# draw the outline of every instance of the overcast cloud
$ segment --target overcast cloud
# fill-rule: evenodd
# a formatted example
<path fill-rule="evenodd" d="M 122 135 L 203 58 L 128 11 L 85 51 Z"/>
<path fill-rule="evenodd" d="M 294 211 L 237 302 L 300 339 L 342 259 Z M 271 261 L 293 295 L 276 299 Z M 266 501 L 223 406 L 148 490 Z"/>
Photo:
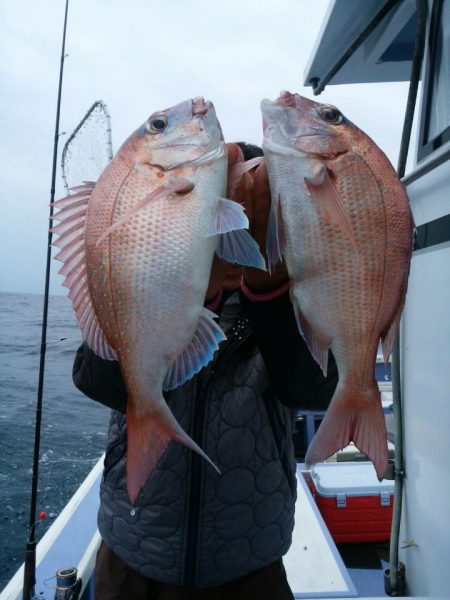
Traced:
<path fill-rule="evenodd" d="M 302 87 L 303 75 L 328 5 L 328 0 L 184 0 L 70 0 L 68 23 L 60 130 L 70 134 L 93 102 L 100 99 L 107 103 L 112 119 L 113 146 L 115 151 L 128 135 L 153 112 L 199 94 L 213 101 L 227 141 L 244 140 L 260 144 L 262 136 L 259 102 L 264 97 L 274 99 L 283 88 L 312 97 L 311 89 Z M 1 0 L 0 12 L 0 291 L 43 292 L 54 129 L 64 7 L 64 0 Z M 353 86 L 329 86 L 319 99 L 335 104 L 353 121 L 373 138 L 395 164 L 397 156 L 407 90 L 405 84 L 373 84 Z M 51 288 L 52 293 L 65 293 L 54 263 Z M 57 197 L 65 194 L 58 169 Z M 64 135 L 60 141 L 60 153 L 65 141 Z"/>

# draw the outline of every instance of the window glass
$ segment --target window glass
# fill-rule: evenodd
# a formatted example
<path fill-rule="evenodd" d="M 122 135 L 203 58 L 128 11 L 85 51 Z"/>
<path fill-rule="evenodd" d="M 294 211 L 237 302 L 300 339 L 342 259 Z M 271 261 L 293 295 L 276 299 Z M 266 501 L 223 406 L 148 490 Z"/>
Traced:
<path fill-rule="evenodd" d="M 425 143 L 432 141 L 435 137 L 442 133 L 450 124 L 450 0 L 443 0 L 441 10 L 440 21 L 437 34 L 434 67 L 430 82 L 431 90 L 429 110 L 428 133 Z"/>

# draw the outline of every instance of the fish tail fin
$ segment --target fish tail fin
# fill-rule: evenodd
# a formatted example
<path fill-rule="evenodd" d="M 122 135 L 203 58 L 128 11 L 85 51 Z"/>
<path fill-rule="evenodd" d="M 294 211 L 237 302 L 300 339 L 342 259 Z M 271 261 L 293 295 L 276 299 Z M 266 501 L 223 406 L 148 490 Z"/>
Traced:
<path fill-rule="evenodd" d="M 380 392 L 375 384 L 362 394 L 350 388 L 344 387 L 336 390 L 335 395 L 319 428 L 308 449 L 305 460 L 307 467 L 325 459 L 345 447 L 351 442 L 373 462 L 379 481 L 383 478 L 388 465 L 387 434 L 384 416 L 381 403 Z"/>
<path fill-rule="evenodd" d="M 203 451 L 183 430 L 171 413 L 149 413 L 142 415 L 137 415 L 133 402 L 128 402 L 127 415 L 127 465 L 126 469 L 127 489 L 131 503 L 134 504 L 139 493 L 151 473 L 154 469 L 170 441 L 175 440 L 180 442 L 202 456 L 220 473 L 220 471 Z"/>

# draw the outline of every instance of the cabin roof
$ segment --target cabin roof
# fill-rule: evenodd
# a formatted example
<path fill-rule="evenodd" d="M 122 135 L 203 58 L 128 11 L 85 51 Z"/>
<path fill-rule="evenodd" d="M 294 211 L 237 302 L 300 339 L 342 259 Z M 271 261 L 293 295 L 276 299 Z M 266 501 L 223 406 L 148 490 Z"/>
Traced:
<path fill-rule="evenodd" d="M 325 17 L 323 25 L 305 73 L 305 85 L 310 86 L 318 81 L 322 81 L 332 73 L 344 58 L 344 63 L 326 84 L 339 84 L 402 81 L 409 80 L 414 44 L 416 24 L 416 6 L 414 0 L 340 0 L 333 0 Z M 370 33 L 359 47 L 349 57 L 345 56 L 368 26 L 372 28 Z"/>

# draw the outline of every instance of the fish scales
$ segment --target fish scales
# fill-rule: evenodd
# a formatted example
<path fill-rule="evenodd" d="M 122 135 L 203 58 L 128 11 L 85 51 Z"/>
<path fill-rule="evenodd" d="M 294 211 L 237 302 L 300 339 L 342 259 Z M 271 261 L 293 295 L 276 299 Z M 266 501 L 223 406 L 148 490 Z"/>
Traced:
<path fill-rule="evenodd" d="M 359 364 L 362 350 L 366 355 L 367 333 L 373 329 L 376 316 L 375 308 L 380 304 L 383 285 L 384 261 L 384 244 L 374 244 L 372 236 L 376 236 L 380 242 L 386 235 L 384 206 L 379 188 L 373 180 L 362 185 L 362 178 L 354 177 L 355 170 L 361 168 L 359 159 L 344 157 L 333 162 L 336 173 L 344 171 L 346 176 L 342 178 L 342 196 L 349 211 L 360 254 L 365 257 L 359 268 L 355 268 L 356 256 L 349 248 L 348 240 L 342 236 L 339 230 L 322 219 L 307 197 L 297 211 L 298 199 L 289 192 L 281 192 L 283 213 L 289 213 L 285 226 L 287 240 L 286 253 L 286 263 L 292 266 L 289 271 L 294 281 L 294 293 L 301 305 L 303 313 L 312 325 L 337 339 L 344 337 L 354 345 Z M 348 367 L 357 373 L 367 372 L 367 368 L 362 369 L 358 363 Z M 342 319 L 335 320 L 336 303 L 339 307 Z M 363 210 L 367 201 L 371 207 L 370 211 Z M 285 175 L 275 175 L 274 179 L 279 179 Z M 317 309 L 319 304 L 322 310 L 319 315 Z M 289 212 L 294 204 L 294 213 Z M 340 371 L 340 378 L 345 374 Z"/>
<path fill-rule="evenodd" d="M 214 238 L 209 241 L 210 250 L 204 243 L 209 219 L 205 212 L 203 191 L 198 184 L 199 191 L 191 192 L 188 198 L 184 196 L 175 197 L 168 202 L 156 202 L 130 219 L 128 226 L 118 230 L 97 247 L 92 243 L 93 259 L 96 263 L 103 265 L 103 269 L 92 273 L 92 288 L 99 291 L 95 301 L 99 313 L 110 313 L 110 301 L 114 302 L 116 308 L 113 312 L 116 322 L 110 332 L 106 326 L 105 333 L 109 339 L 116 338 L 115 347 L 122 360 L 121 365 L 125 371 L 130 359 L 142 361 L 142 365 L 129 370 L 138 371 L 146 379 L 141 383 L 151 389 L 161 387 L 164 374 L 163 363 L 177 355 L 180 347 L 184 347 L 192 337 L 196 326 L 195 312 L 202 306 L 214 249 Z M 126 189 L 122 186 L 117 193 L 117 201 L 114 205 L 112 222 L 124 215 L 141 199 L 145 190 L 161 184 L 164 178 L 155 178 L 154 182 L 146 175 L 134 171 L 126 180 Z M 148 350 L 157 339 L 162 351 L 156 355 Z M 160 293 L 149 295 L 147 290 L 157 288 Z M 90 238 L 90 230 L 87 226 L 87 244 Z M 183 324 L 175 317 L 182 314 Z M 95 241 L 98 237 L 98 231 L 92 233 Z M 147 364 L 151 361 L 159 360 L 160 364 Z M 126 195 L 126 202 L 120 202 L 122 195 Z M 158 379 L 154 377 L 155 370 L 160 374 Z M 97 222 L 94 214 L 90 222 Z M 106 253 L 103 245 L 110 245 Z M 196 181 L 194 174 L 190 174 L 192 180 Z M 184 307 L 190 307 L 187 315 Z M 189 272 L 193 277 L 186 277 Z"/>
<path fill-rule="evenodd" d="M 172 436 L 185 443 L 189 440 L 169 412 L 161 395 L 164 379 L 169 366 L 194 337 L 203 304 L 214 252 L 215 237 L 207 238 L 207 227 L 217 200 L 225 190 L 226 174 L 226 162 L 223 157 L 219 165 L 205 178 L 198 177 L 199 167 L 178 169 L 177 176 L 188 176 L 196 188 L 188 194 L 153 202 L 130 218 L 127 224 L 110 235 L 97 246 L 98 224 L 106 217 L 102 230 L 127 215 L 149 191 L 165 184 L 169 176 L 158 171 L 146 172 L 133 166 L 122 180 L 123 167 L 113 177 L 120 184 L 116 190 L 109 187 L 104 193 L 100 185 L 98 203 L 94 193 L 86 223 L 87 261 L 100 266 L 90 272 L 89 284 L 97 315 L 108 340 L 117 352 L 132 408 L 128 410 L 128 428 L 134 430 L 129 453 L 132 464 L 146 462 L 155 465 L 155 459 L 141 454 L 141 449 L 148 446 L 148 428 L 152 430 L 152 449 L 164 448 Z M 149 468 L 144 466 L 138 482 L 133 483 L 132 478 L 135 467 L 128 465 L 127 477 L 130 482 L 130 497 L 133 501 L 147 474 Z M 144 429 L 141 425 L 144 419 L 150 424 Z M 109 198 L 110 206 L 103 205 L 105 197 Z M 95 224 L 91 235 L 89 223 Z"/>
<path fill-rule="evenodd" d="M 127 486 L 130 500 L 134 505 L 143 486 L 171 439 L 179 441 L 211 462 L 201 449 L 181 428 L 165 402 L 162 391 L 175 388 L 192 377 L 211 360 L 216 349 L 225 336 L 204 304 L 214 253 L 226 260 L 254 267 L 266 268 L 256 243 L 247 232 L 248 221 L 241 206 L 224 198 L 227 181 L 227 151 L 213 105 L 199 97 L 154 114 L 128 138 L 95 184 L 89 182 L 77 187 L 76 195 L 55 202 L 55 219 L 62 222 L 54 228 L 60 237 L 55 243 L 61 250 L 55 257 L 64 263 L 61 270 L 85 340 L 94 352 L 107 359 L 118 359 L 127 391 Z"/>
<path fill-rule="evenodd" d="M 300 330 L 319 364 L 326 372 L 327 352 L 331 348 L 338 367 L 339 383 L 323 422 L 308 451 L 307 460 L 310 464 L 326 458 L 352 441 L 372 459 L 380 479 L 387 466 L 386 432 L 380 396 L 374 374 L 375 359 L 379 342 L 382 337 L 385 361 L 391 352 L 404 302 L 412 245 L 413 224 L 406 195 L 387 158 L 369 138 L 341 115 L 337 110 L 286 92 L 275 102 L 263 101 L 262 106 L 265 129 L 264 149 L 267 162 L 273 203 L 268 238 L 282 240 L 284 258 L 292 281 L 292 297 Z M 272 264 L 280 257 L 269 245 L 268 254 Z M 326 123 L 326 113 L 337 121 Z"/>

